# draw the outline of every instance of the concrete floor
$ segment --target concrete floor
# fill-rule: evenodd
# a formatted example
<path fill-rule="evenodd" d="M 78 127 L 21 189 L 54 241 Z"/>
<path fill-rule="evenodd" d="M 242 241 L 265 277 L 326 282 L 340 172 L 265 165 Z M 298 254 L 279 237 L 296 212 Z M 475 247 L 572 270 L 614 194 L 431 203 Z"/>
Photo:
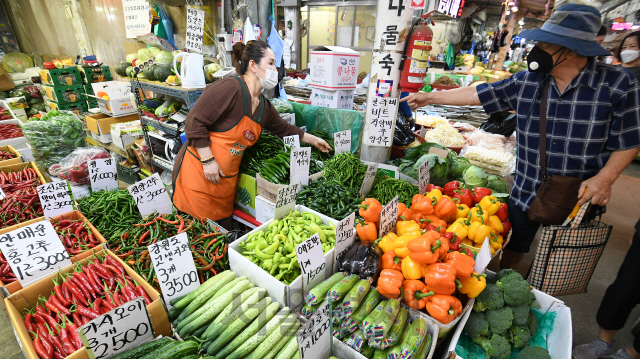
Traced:
<path fill-rule="evenodd" d="M 612 235 L 589 285 L 587 294 L 559 297 L 572 309 L 573 333 L 573 345 L 588 343 L 597 335 L 598 328 L 595 318 L 601 300 L 608 285 L 614 280 L 619 267 L 630 245 L 630 240 L 634 232 L 634 226 L 640 216 L 640 162 L 635 160 L 623 173 L 613 186 L 612 197 L 607 208 L 607 213 L 603 217 L 603 222 L 613 226 Z M 24 358 L 21 349 L 16 340 L 16 338 L 3 305 L 0 314 L 0 359 L 19 359 Z M 640 317 L 640 307 L 637 307 L 616 338 L 616 348 L 622 348 L 631 344 L 633 340 L 631 329 Z M 524 273 L 530 266 L 534 253 L 530 252 L 521 265 L 520 271 Z M 532 248 L 536 248 L 538 243 L 534 243 Z M 636 282 L 629 285 L 638 285 Z"/>

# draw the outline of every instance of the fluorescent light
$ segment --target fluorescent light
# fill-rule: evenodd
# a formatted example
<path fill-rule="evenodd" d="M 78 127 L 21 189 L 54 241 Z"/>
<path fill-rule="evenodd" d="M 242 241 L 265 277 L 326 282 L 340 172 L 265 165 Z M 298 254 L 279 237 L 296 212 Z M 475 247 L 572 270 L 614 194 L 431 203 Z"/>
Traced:
<path fill-rule="evenodd" d="M 511 11 L 516 12 L 518 11 L 518 8 L 515 6 L 513 6 L 511 10 Z"/>
<path fill-rule="evenodd" d="M 508 6 L 512 6 L 516 4 L 515 3 L 514 1 L 510 1 L 506 4 L 508 4 Z"/>

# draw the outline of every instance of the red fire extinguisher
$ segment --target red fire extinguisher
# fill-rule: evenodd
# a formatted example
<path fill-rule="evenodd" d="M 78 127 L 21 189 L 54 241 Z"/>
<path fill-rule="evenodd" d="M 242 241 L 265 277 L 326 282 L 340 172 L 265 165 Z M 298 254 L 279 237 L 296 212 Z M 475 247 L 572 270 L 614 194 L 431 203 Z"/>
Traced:
<path fill-rule="evenodd" d="M 414 20 L 411 26 L 408 39 L 405 43 L 403 59 L 400 63 L 401 74 L 400 87 L 401 91 L 412 92 L 417 92 L 424 86 L 423 81 L 427 74 L 427 66 L 432 48 L 433 32 L 427 25 L 429 23 L 435 25 L 429 17 L 435 10 L 434 10 Z"/>

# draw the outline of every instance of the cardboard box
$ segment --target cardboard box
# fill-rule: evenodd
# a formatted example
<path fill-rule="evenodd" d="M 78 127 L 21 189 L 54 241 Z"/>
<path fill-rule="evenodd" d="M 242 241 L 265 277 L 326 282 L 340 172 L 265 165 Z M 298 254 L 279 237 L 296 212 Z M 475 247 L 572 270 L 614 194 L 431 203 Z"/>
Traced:
<path fill-rule="evenodd" d="M 92 84 L 86 84 L 84 85 L 83 86 L 84 92 L 87 94 L 91 94 L 91 95 L 95 94 L 91 85 Z"/>
<path fill-rule="evenodd" d="M 45 104 L 51 109 L 70 111 L 74 112 L 76 115 L 81 116 L 83 113 L 88 111 L 87 102 L 84 100 L 72 103 L 64 103 L 60 104 L 46 99 Z"/>
<path fill-rule="evenodd" d="M 345 109 L 349 110 L 353 109 L 354 97 L 355 95 L 354 90 L 328 90 L 316 88 L 313 88 L 310 99 L 313 106 L 318 106 L 337 109 Z"/>
<path fill-rule="evenodd" d="M 270 221 L 274 218 L 275 208 L 275 203 L 270 201 L 264 197 L 259 195 L 255 197 L 255 213 L 256 213 L 255 217 L 258 222 L 263 223 Z"/>
<path fill-rule="evenodd" d="M 288 185 L 275 184 L 266 180 L 258 174 L 256 175 L 257 189 L 257 194 L 263 197 L 272 202 L 276 202 L 278 190 L 281 188 L 288 187 Z M 324 170 L 315 174 L 309 175 L 309 180 L 315 180 L 321 177 L 324 173 Z"/>
<path fill-rule="evenodd" d="M 52 280 L 59 273 L 54 273 L 4 299 L 5 305 L 11 322 L 19 342 L 27 359 L 38 359 L 39 357 L 33 347 L 33 342 L 26 329 L 22 315 L 25 309 L 33 308 L 36 304 L 39 296 L 45 295 L 49 295 L 54 286 Z M 106 254 L 112 256 L 124 266 L 126 273 L 134 279 L 145 291 L 152 302 L 147 308 L 151 322 L 153 326 L 155 335 L 171 336 L 170 324 L 158 292 L 153 289 L 143 278 L 111 252 L 107 250 L 96 253 L 99 255 Z M 71 359 L 90 359 L 85 348 L 81 348 L 66 358 Z M 62 270 L 68 273 L 73 271 L 73 265 Z M 80 263 L 84 266 L 88 259 L 84 258 Z"/>
<path fill-rule="evenodd" d="M 0 167 L 0 171 L 7 173 L 15 172 L 20 171 L 26 168 L 31 168 L 35 171 L 37 176 L 40 180 L 42 185 L 43 184 L 48 182 L 47 181 L 36 165 L 35 162 L 25 162 L 27 163 L 22 163 L 7 165 Z"/>
<path fill-rule="evenodd" d="M 246 276 L 253 283 L 259 284 L 261 287 L 266 289 L 271 297 L 282 305 L 292 308 L 296 308 L 304 302 L 303 297 L 303 281 L 301 275 L 289 285 L 284 284 L 241 254 L 242 250 L 239 245 L 240 242 L 247 240 L 248 236 L 255 232 L 267 229 L 269 225 L 272 221 L 268 221 L 229 245 L 228 251 L 229 255 L 229 263 L 232 271 L 236 272 L 238 276 Z M 335 249 L 333 248 L 325 254 L 326 268 L 325 274 L 326 278 L 330 278 L 333 265 L 334 255 Z M 319 216 L 322 220 L 324 224 L 332 223 L 337 226 L 337 221 L 301 205 L 297 205 L 296 210 L 313 213 Z"/>
<path fill-rule="evenodd" d="M 41 80 L 43 84 L 54 86 L 61 86 L 82 85 L 82 79 L 76 66 L 61 69 L 49 70 L 41 70 L 40 73 Z"/>
<path fill-rule="evenodd" d="M 99 82 L 111 81 L 113 80 L 109 66 L 104 65 L 106 66 L 94 67 L 80 68 L 80 73 L 84 84 L 89 84 Z"/>
<path fill-rule="evenodd" d="M 91 83 L 93 90 L 96 95 L 86 95 L 88 99 L 91 98 L 97 99 L 99 108 L 101 112 L 110 116 L 117 117 L 125 116 L 131 114 L 137 113 L 137 106 L 130 96 L 132 94 L 130 83 L 127 82 L 111 81 Z M 103 98 L 104 94 L 108 96 L 108 100 Z"/>
<path fill-rule="evenodd" d="M 112 142 L 111 127 L 112 124 L 127 122 L 138 120 L 138 115 L 130 115 L 116 118 L 108 115 L 102 114 L 97 114 L 91 115 L 84 116 L 87 124 L 87 128 L 90 132 L 93 138 L 99 141 L 104 143 L 108 143 Z"/>
<path fill-rule="evenodd" d="M 0 146 L 0 150 L 11 153 L 15 154 L 17 156 L 14 158 L 2 161 L 0 159 L 0 167 L 16 164 L 21 164 L 22 160 L 21 155 L 16 149 L 9 145 L 5 145 L 7 146 Z"/>
<path fill-rule="evenodd" d="M 240 210 L 256 218 L 256 206 L 255 201 L 257 194 L 257 185 L 256 178 L 250 176 L 246 174 L 240 173 L 237 185 L 236 194 L 234 203 Z"/>
<path fill-rule="evenodd" d="M 15 88 L 15 85 L 9 74 L 6 71 L 0 67 L 0 91 L 7 91 L 12 89 Z"/>
<path fill-rule="evenodd" d="M 106 243 L 105 239 L 80 211 L 77 210 L 51 218 L 52 221 L 59 221 L 62 219 L 81 220 L 89 226 L 89 228 L 95 239 L 102 243 Z M 1 292 L 3 299 L 23 288 L 19 281 L 12 282 L 6 284 L 0 281 L 0 287 L 4 288 Z M 88 257 L 92 254 L 92 250 L 98 252 L 103 250 L 103 245 L 101 244 L 92 249 L 70 257 L 71 262 L 74 263 Z M 13 226 L 5 228 L 0 230 L 0 235 L 4 234 L 23 227 L 27 225 L 41 221 L 47 220 L 43 217 L 35 219 Z"/>
<path fill-rule="evenodd" d="M 134 142 L 139 136 L 143 135 L 140 122 L 139 120 L 134 120 L 136 121 L 117 123 L 111 124 L 110 129 L 112 140 L 115 145 L 123 150 L 126 150 L 126 146 Z M 129 117 L 135 117 L 135 115 L 130 115 Z"/>
<path fill-rule="evenodd" d="M 321 46 L 310 51 L 310 72 L 311 70 L 309 85 L 312 87 L 335 90 L 342 89 L 355 89 L 357 84 L 360 53 L 354 50 L 348 48 L 332 46 Z"/>
<path fill-rule="evenodd" d="M 65 104 L 79 102 L 86 100 L 84 89 L 82 85 L 62 86 L 57 86 L 43 85 L 42 90 L 47 98 L 51 101 L 60 104 Z"/>

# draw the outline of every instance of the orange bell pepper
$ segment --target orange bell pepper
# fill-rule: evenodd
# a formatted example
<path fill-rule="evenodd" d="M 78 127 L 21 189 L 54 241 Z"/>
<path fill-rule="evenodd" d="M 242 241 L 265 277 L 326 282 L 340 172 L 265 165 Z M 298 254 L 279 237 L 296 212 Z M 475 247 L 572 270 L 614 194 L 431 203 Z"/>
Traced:
<path fill-rule="evenodd" d="M 398 221 L 410 221 L 413 214 L 413 212 L 411 209 L 407 208 L 405 204 L 401 202 L 398 205 Z"/>
<path fill-rule="evenodd" d="M 466 278 L 470 277 L 474 270 L 475 260 L 471 257 L 465 254 L 457 252 L 450 252 L 445 255 L 443 262 L 451 264 L 456 268 L 456 278 Z"/>
<path fill-rule="evenodd" d="M 426 302 L 425 307 L 430 316 L 443 324 L 447 324 L 453 321 L 462 311 L 462 304 L 457 298 L 449 295 L 436 294 L 432 296 L 426 297 L 427 301 Z"/>
<path fill-rule="evenodd" d="M 433 201 L 432 199 L 424 195 L 420 194 L 413 195 L 411 209 L 414 213 L 419 213 L 425 215 L 430 215 L 434 213 L 434 208 L 432 203 Z"/>
<path fill-rule="evenodd" d="M 407 247 L 410 251 L 408 255 L 417 263 L 426 264 L 436 263 L 444 254 L 446 254 L 449 248 L 448 241 L 441 238 L 440 233 L 433 231 L 428 231 L 420 237 L 413 239 L 407 243 Z"/>
<path fill-rule="evenodd" d="M 356 225 L 356 229 L 358 236 L 362 242 L 374 242 L 377 238 L 377 228 L 375 223 L 366 221 L 363 223 L 359 223 Z"/>
<path fill-rule="evenodd" d="M 381 256 L 382 263 L 381 265 L 382 269 L 392 269 L 397 271 L 401 271 L 402 269 L 402 265 L 400 264 L 404 261 L 401 258 L 397 257 L 394 251 L 387 251 Z"/>
<path fill-rule="evenodd" d="M 434 212 L 436 216 L 444 220 L 445 218 L 454 217 L 457 212 L 457 204 L 450 199 L 443 196 L 437 203 L 434 208 L 435 212 Z"/>
<path fill-rule="evenodd" d="M 404 295 L 403 300 L 406 305 L 414 309 L 419 310 L 424 308 L 428 300 L 427 297 L 432 296 L 435 294 L 433 291 L 428 291 L 426 285 L 422 282 L 418 280 L 405 280 L 402 287 Z"/>
<path fill-rule="evenodd" d="M 449 295 L 454 293 L 457 285 L 460 283 L 456 278 L 456 269 L 452 264 L 446 263 L 436 263 L 425 266 L 424 281 L 427 286 L 428 290 L 433 291 L 438 294 L 447 294 Z"/>
<path fill-rule="evenodd" d="M 387 298 L 394 299 L 398 298 L 401 294 L 400 289 L 402 286 L 404 279 L 402 273 L 396 270 L 390 269 L 385 269 L 381 271 L 378 281 L 378 290 L 380 294 Z"/>
<path fill-rule="evenodd" d="M 380 222 L 380 217 L 382 206 L 380 202 L 374 198 L 367 198 L 360 204 L 359 215 L 367 221 L 370 222 Z"/>

